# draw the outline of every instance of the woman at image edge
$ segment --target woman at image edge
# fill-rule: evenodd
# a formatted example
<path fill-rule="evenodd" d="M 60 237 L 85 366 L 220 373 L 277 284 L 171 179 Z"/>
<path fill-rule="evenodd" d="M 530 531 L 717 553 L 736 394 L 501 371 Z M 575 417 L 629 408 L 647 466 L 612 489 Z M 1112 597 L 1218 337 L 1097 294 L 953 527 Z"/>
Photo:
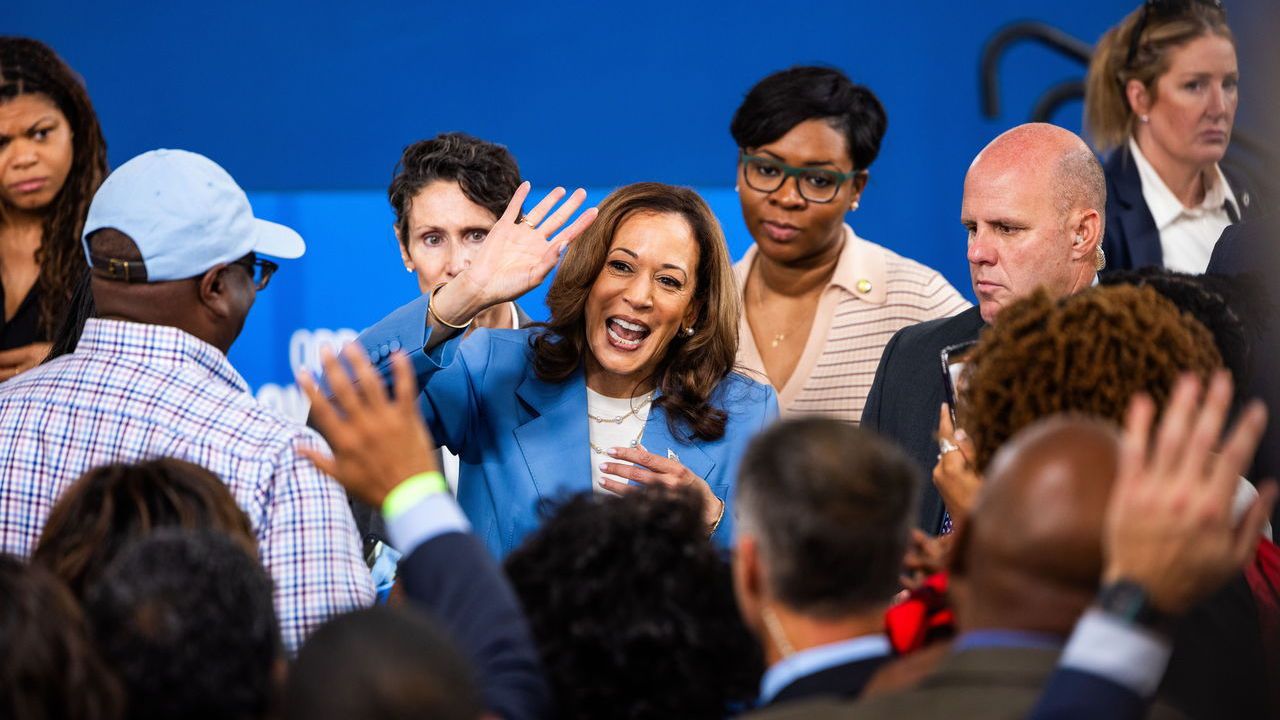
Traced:
<path fill-rule="evenodd" d="M 1228 149 L 1238 102 L 1238 69 L 1234 40 L 1220 4 L 1211 0 L 1146 3 L 1101 37 L 1089 68 L 1085 106 L 1086 127 L 1101 151 L 1112 151 L 1104 166 L 1107 179 L 1107 217 L 1103 245 L 1108 269 L 1122 270 L 1156 265 L 1188 273 L 1204 273 L 1218 238 L 1227 226 L 1260 211 L 1259 199 L 1238 176 L 1225 174 L 1219 164 Z"/>
<path fill-rule="evenodd" d="M 552 215 L 550 211 L 565 192 L 557 188 L 516 224 L 529 185 L 523 184 L 467 268 L 439 289 L 393 313 L 358 338 L 386 373 L 386 348 L 410 350 L 423 389 L 422 408 L 434 439 L 460 456 L 458 499 L 477 533 L 497 557 L 505 556 L 538 524 L 541 501 L 580 491 L 631 493 L 650 485 L 692 488 L 703 497 L 706 528 L 721 545 L 729 544 L 732 516 L 728 493 L 746 442 L 778 415 L 773 390 L 732 371 L 737 345 L 738 297 L 722 233 L 708 206 L 692 191 L 651 182 L 621 187 L 575 222 L 551 239 L 586 196 L 580 189 Z M 465 343 L 458 342 L 468 322 L 486 309 L 515 299 L 544 280 L 567 244 L 568 250 L 546 298 L 552 317 L 544 328 L 476 331 Z"/>

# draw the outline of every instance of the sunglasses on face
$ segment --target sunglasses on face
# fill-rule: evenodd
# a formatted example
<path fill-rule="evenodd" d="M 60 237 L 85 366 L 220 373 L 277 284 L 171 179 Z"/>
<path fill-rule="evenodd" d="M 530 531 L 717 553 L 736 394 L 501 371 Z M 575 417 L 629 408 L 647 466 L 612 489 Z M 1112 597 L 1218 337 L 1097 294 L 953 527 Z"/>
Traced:
<path fill-rule="evenodd" d="M 243 257 L 230 263 L 230 265 L 237 265 L 245 269 L 258 291 L 264 290 L 278 268 L 277 264 L 271 261 L 260 258 L 252 251 Z"/>

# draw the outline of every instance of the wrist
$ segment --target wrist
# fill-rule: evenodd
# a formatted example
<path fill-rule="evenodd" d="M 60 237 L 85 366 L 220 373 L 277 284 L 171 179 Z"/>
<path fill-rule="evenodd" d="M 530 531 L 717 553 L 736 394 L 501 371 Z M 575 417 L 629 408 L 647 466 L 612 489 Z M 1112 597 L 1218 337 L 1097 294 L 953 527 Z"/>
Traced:
<path fill-rule="evenodd" d="M 442 474 L 438 471 L 426 471 L 411 476 L 405 479 L 388 492 L 381 504 L 381 510 L 385 519 L 390 522 L 425 498 L 436 494 L 448 492 L 448 486 Z"/>
<path fill-rule="evenodd" d="M 1148 590 L 1142 583 L 1127 577 L 1106 579 L 1095 600 L 1094 607 L 1098 609 L 1110 617 L 1129 625 L 1142 628 L 1171 638 L 1177 626 L 1179 614 L 1157 606 Z"/>
<path fill-rule="evenodd" d="M 437 320 L 445 324 L 456 327 L 467 325 L 481 312 L 487 308 L 482 296 L 468 279 L 464 273 L 439 286 L 432 292 L 430 310 Z"/>

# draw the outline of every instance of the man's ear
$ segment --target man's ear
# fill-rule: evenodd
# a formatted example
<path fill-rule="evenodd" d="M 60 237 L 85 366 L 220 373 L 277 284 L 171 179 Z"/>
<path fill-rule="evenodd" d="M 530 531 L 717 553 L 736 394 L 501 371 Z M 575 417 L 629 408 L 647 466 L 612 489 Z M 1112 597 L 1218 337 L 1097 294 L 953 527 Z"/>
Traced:
<path fill-rule="evenodd" d="M 735 594 L 741 615 L 747 627 L 759 635 L 761 630 L 761 610 L 765 601 L 764 571 L 760 561 L 759 547 L 754 537 L 748 534 L 739 534 L 735 544 L 732 561 L 732 570 Z"/>
<path fill-rule="evenodd" d="M 1069 229 L 1071 236 L 1071 259 L 1078 261 L 1086 258 L 1091 263 L 1096 256 L 1096 251 L 1102 240 L 1103 218 L 1097 209 L 1090 209 L 1076 212 L 1073 216 L 1073 221 Z"/>
<path fill-rule="evenodd" d="M 226 272 L 230 266 L 225 264 L 216 266 L 205 272 L 200 278 L 197 291 L 201 302 L 211 313 L 220 318 L 230 317 L 233 313 L 229 295 L 229 279 Z"/>

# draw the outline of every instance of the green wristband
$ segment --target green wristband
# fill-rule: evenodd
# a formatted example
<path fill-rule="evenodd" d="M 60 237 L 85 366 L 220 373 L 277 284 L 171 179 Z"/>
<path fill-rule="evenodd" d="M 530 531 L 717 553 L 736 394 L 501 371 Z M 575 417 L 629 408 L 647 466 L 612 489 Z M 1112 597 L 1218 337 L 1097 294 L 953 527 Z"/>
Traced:
<path fill-rule="evenodd" d="M 381 509 L 384 518 L 390 522 L 423 499 L 431 495 L 448 491 L 448 486 L 442 474 L 437 471 L 430 471 L 414 475 L 406 479 L 389 492 L 384 501 Z"/>

